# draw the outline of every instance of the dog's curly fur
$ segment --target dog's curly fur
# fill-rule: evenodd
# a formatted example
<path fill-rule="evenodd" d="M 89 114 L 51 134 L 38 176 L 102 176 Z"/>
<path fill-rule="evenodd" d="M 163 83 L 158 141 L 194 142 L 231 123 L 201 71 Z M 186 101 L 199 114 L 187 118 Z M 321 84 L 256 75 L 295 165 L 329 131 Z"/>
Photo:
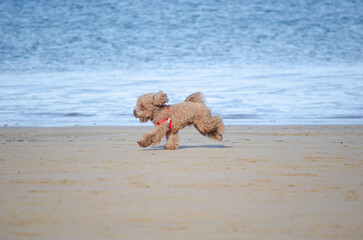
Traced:
<path fill-rule="evenodd" d="M 153 95 L 152 93 L 143 95 L 138 98 L 136 106 L 134 110 L 134 116 L 142 122 L 152 121 L 155 125 L 155 129 L 153 132 L 145 134 L 141 140 L 137 143 L 142 147 L 147 147 L 151 145 L 155 145 L 160 142 L 163 136 L 166 135 L 167 143 L 163 148 L 169 150 L 174 150 L 178 148 L 178 142 L 179 138 L 177 134 L 179 130 L 183 129 L 184 127 L 193 125 L 201 134 L 215 140 L 222 141 L 223 138 L 224 128 L 223 120 L 218 116 L 212 116 L 209 108 L 205 105 L 203 94 L 199 92 L 192 94 L 183 102 L 178 104 L 167 106 L 166 104 L 169 100 L 166 94 L 161 91 Z M 157 125 L 158 122 L 170 117 L 172 124 L 172 130 L 169 132 L 169 124 L 167 121 Z M 168 106 L 170 110 L 170 115 L 168 111 Z"/>

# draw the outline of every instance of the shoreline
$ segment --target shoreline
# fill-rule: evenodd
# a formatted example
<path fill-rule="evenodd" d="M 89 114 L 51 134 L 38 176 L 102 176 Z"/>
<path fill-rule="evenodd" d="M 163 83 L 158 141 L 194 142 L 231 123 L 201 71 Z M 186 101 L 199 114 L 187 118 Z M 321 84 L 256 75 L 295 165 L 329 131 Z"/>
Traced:
<path fill-rule="evenodd" d="M 43 126 L 33 125 L 23 125 L 25 126 L 17 125 L 4 125 L 0 126 L 0 130 L 3 129 L 47 129 L 56 128 L 60 129 L 79 128 L 116 128 L 114 129 L 121 128 L 143 128 L 141 129 L 148 128 L 153 129 L 155 125 L 147 125 L 144 123 L 139 123 L 132 125 L 77 125 L 79 124 L 71 125 L 64 125 L 66 126 L 58 125 Z M 257 123 L 253 124 L 250 123 L 246 124 L 224 124 L 226 128 L 255 127 L 259 128 L 259 127 L 263 128 L 293 127 L 326 127 L 324 126 L 331 127 L 347 127 L 345 126 L 358 127 L 363 126 L 363 123 L 319 123 L 293 124 L 295 123 L 287 124 L 280 124 L 276 123 L 270 124 L 263 124 Z M 193 128 L 193 125 L 180 130 L 178 134 L 183 134 L 183 130 L 184 131 L 189 128 Z"/>
<path fill-rule="evenodd" d="M 154 129 L 148 126 L 130 126 L 16 127 L 0 127 L 0 239 L 22 239 L 26 237 L 36 239 L 121 239 L 171 239 L 361 239 L 363 224 L 363 125 L 251 125 L 227 126 L 223 142 L 214 142 L 201 135 L 193 128 L 186 128 L 180 131 L 179 149 L 175 151 L 162 150 L 165 139 L 158 146 L 142 149 L 135 143 L 143 134 Z"/>
<path fill-rule="evenodd" d="M 223 118 L 225 126 L 308 126 L 331 125 L 363 125 L 362 117 L 359 116 L 355 117 L 318 118 L 306 119 L 285 120 L 277 119 L 273 120 L 267 119 L 261 119 L 239 118 L 226 118 L 222 115 L 218 115 Z M 153 126 L 151 122 L 146 123 L 141 123 L 136 119 L 132 115 L 132 118 L 125 120 L 119 120 L 107 121 L 74 121 L 73 123 L 69 123 L 69 119 L 63 119 L 68 124 L 63 124 L 63 121 L 58 120 L 49 125 L 40 124 L 37 122 L 32 121 L 20 123 L 13 121 L 13 123 L 1 123 L 0 128 L 5 127 L 27 127 L 31 128 L 56 127 L 132 127 L 149 126 Z M 41 123 L 48 122 L 46 118 L 40 121 Z"/>

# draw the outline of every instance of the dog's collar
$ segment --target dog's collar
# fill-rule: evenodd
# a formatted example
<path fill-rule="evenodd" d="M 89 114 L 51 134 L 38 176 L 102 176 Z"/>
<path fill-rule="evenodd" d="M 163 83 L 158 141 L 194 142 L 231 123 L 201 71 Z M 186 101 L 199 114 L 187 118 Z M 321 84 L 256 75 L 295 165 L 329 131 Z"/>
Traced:
<path fill-rule="evenodd" d="M 159 125 L 167 121 L 169 122 L 169 132 L 173 131 L 172 130 L 172 126 L 171 119 L 172 118 L 168 117 L 158 122 L 156 125 Z M 170 110 L 168 105 L 167 109 L 170 116 Z"/>

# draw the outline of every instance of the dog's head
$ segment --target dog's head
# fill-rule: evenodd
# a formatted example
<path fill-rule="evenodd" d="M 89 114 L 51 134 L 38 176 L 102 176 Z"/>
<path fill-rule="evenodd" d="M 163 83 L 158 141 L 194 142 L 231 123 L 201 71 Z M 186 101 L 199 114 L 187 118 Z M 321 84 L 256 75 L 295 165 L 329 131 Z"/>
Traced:
<path fill-rule="evenodd" d="M 167 103 L 169 99 L 168 100 L 167 94 L 164 93 L 160 91 L 158 93 L 154 94 L 151 93 L 140 96 L 137 100 L 136 106 L 133 113 L 136 118 L 139 118 L 140 122 L 146 122 L 151 119 L 153 118 L 154 112 L 155 111 L 159 109 L 166 103 Z"/>

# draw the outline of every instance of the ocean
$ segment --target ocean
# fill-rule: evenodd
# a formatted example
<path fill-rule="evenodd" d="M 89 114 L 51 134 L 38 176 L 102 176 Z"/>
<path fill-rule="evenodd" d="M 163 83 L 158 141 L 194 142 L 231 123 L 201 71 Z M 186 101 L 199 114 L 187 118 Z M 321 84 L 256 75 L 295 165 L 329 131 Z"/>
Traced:
<path fill-rule="evenodd" d="M 212 113 L 220 115 L 226 124 L 363 124 L 363 1 L 346 0 L 328 1 L 299 0 L 291 1 L 183 0 L 147 1 L 87 0 L 81 1 L 59 0 L 46 1 L 38 0 L 1 0 L 0 8 L 0 126 L 97 126 L 142 125 L 132 114 L 138 96 L 161 90 L 168 94 L 170 105 L 182 101 L 192 92 L 203 91 Z"/>

